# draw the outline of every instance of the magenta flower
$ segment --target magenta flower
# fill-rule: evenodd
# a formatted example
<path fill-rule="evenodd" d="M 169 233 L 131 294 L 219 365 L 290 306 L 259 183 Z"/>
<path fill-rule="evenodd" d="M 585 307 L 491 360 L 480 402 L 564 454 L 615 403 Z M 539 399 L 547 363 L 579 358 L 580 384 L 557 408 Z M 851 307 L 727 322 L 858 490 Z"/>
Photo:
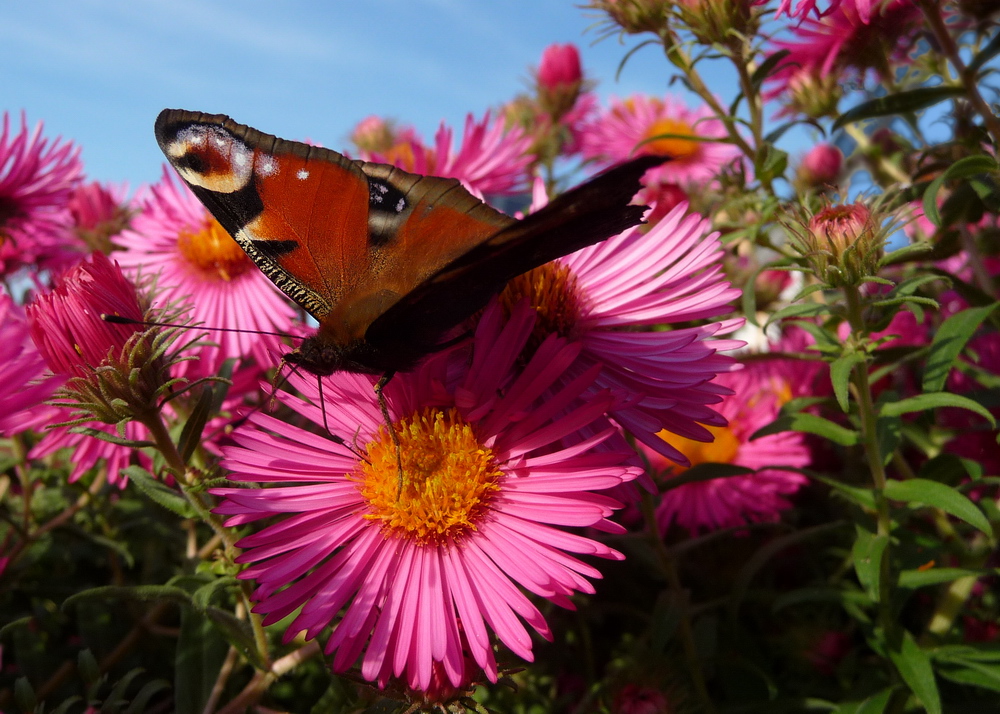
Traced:
<path fill-rule="evenodd" d="M 635 155 L 652 154 L 672 157 L 671 161 L 647 172 L 644 181 L 645 185 L 676 184 L 685 187 L 689 184 L 704 184 L 713 180 L 721 170 L 738 159 L 741 151 L 731 144 L 698 139 L 726 138 L 727 132 L 722 122 L 715 117 L 707 106 L 689 110 L 680 99 L 668 95 L 663 99 L 635 95 L 624 100 L 612 100 L 612 107 L 583 128 L 581 142 L 582 155 L 603 165 L 619 163 Z"/>
<path fill-rule="evenodd" d="M 402 141 L 385 153 L 362 152 L 365 160 L 392 164 L 413 173 L 459 179 L 468 189 L 480 195 L 501 195 L 521 192 L 525 188 L 527 177 L 526 170 L 532 159 L 528 151 L 532 138 L 516 128 L 507 129 L 502 117 L 492 120 L 488 111 L 481 121 L 476 122 L 471 114 L 467 116 L 461 143 L 457 151 L 452 150 L 452 129 L 443 123 L 436 134 L 433 147 L 426 147 L 417 137 Z"/>
<path fill-rule="evenodd" d="M 798 432 L 783 432 L 750 441 L 750 436 L 776 418 L 780 407 L 812 381 L 816 374 L 814 366 L 790 360 L 749 363 L 744 370 L 720 376 L 718 381 L 734 391 L 722 404 L 720 411 L 729 424 L 711 428 L 713 440 L 706 443 L 663 433 L 662 437 L 686 455 L 691 464 L 709 462 L 739 465 L 758 470 L 753 474 L 685 484 L 665 492 L 657 511 L 658 524 L 665 531 L 674 521 L 691 532 L 739 526 L 749 522 L 777 520 L 780 512 L 790 506 L 786 497 L 799 489 L 807 480 L 804 475 L 774 467 L 803 468 L 811 463 L 811 454 L 803 434 Z M 644 449 L 654 471 L 677 473 L 681 471 L 651 450 Z"/>
<path fill-rule="evenodd" d="M 127 185 L 103 185 L 96 181 L 78 186 L 74 191 L 68 203 L 76 234 L 92 249 L 107 253 L 112 249 L 111 240 L 127 227 L 132 212 L 128 205 L 127 196 Z"/>
<path fill-rule="evenodd" d="M 30 429 L 53 420 L 57 409 L 41 404 L 51 396 L 62 380 L 56 379 L 42 379 L 47 366 L 29 337 L 27 322 L 22 309 L 9 297 L 4 289 L 0 286 L 0 435 L 6 436 Z"/>
<path fill-rule="evenodd" d="M 569 85 L 577 84 L 582 81 L 583 76 L 579 51 L 573 43 L 553 44 L 547 47 L 543 52 L 537 75 L 538 84 L 550 90 Z"/>
<path fill-rule="evenodd" d="M 26 309 L 31 337 L 49 368 L 56 375 L 69 380 L 68 387 L 88 385 L 95 392 L 103 391 L 96 383 L 99 368 L 114 366 L 123 371 L 133 372 L 134 384 L 107 396 L 130 402 L 129 409 L 134 408 L 136 391 L 147 403 L 155 398 L 162 363 L 129 364 L 145 350 L 134 351 L 137 337 L 145 328 L 106 322 L 99 316 L 105 313 L 137 320 L 145 319 L 144 309 L 135 287 L 122 273 L 120 268 L 102 253 L 95 252 L 89 261 L 84 261 L 57 280 L 54 289 L 37 297 Z M 74 481 L 104 458 L 107 462 L 109 481 L 124 485 L 124 478 L 118 472 L 130 462 L 134 449 L 70 431 L 68 425 L 50 429 L 28 455 L 32 458 L 42 458 L 62 448 L 73 448 L 73 471 L 69 480 Z M 100 421 L 86 422 L 88 427 L 115 434 L 115 422 L 124 422 L 128 415 L 117 413 L 119 408 L 105 405 L 108 414 Z M 149 439 L 147 430 L 136 421 L 128 421 L 124 428 L 124 437 L 135 440 Z M 60 408 L 51 422 L 80 421 L 80 412 L 70 408 Z M 148 459 L 140 455 L 141 463 L 148 465 Z"/>
<path fill-rule="evenodd" d="M 541 316 L 536 327 L 536 344 L 546 334 L 555 333 L 581 343 L 581 354 L 570 374 L 582 373 L 598 365 L 603 367 L 595 385 L 617 391 L 623 398 L 608 414 L 636 439 L 679 463 L 687 464 L 687 458 L 657 435 L 663 429 L 689 438 L 707 440 L 712 434 L 702 425 L 722 427 L 726 421 L 713 409 L 730 390 L 715 383 L 715 376 L 735 368 L 734 359 L 719 353 L 740 347 L 742 342 L 714 338 L 739 328 L 742 318 L 663 331 L 650 328 L 711 318 L 730 312 L 732 302 L 741 294 L 724 279 L 721 264 L 723 253 L 717 234 L 709 234 L 710 222 L 695 215 L 685 215 L 687 205 L 682 203 L 646 232 L 638 227 L 536 269 L 512 281 L 503 295 L 509 305 L 527 296 Z"/>
<path fill-rule="evenodd" d="M 79 159 L 79 148 L 70 143 L 62 143 L 58 138 L 51 142 L 41 136 L 43 126 L 40 121 L 29 134 L 25 115 L 21 113 L 21 131 L 12 137 L 9 114 L 4 111 L 2 131 L 0 135 L 0 274 L 8 274 L 26 266 L 33 266 L 37 269 L 59 269 L 81 257 L 83 246 L 75 241 L 70 228 L 71 220 L 67 205 L 72 192 L 82 177 L 82 165 Z"/>
<path fill-rule="evenodd" d="M 315 381 L 294 375 L 289 380 L 312 404 L 283 392 L 278 399 L 304 418 L 321 425 L 323 407 L 331 429 L 355 449 L 260 413 L 252 417 L 254 428 L 237 432 L 238 445 L 224 450 L 234 480 L 270 484 L 267 488 L 214 490 L 226 499 L 218 509 L 233 527 L 284 513 L 285 519 L 241 540 L 241 562 L 250 564 L 240 577 L 257 581 L 255 609 L 268 625 L 295 614 L 285 634 L 286 642 L 301 632 L 313 639 L 333 622 L 333 633 L 325 646 L 338 672 L 360 661 L 361 676 L 385 686 L 392 677 L 403 678 L 410 687 L 425 693 L 435 677 L 444 676 L 455 688 L 469 685 L 466 657 L 496 681 L 492 634 L 516 655 L 531 661 L 531 637 L 522 620 L 547 639 L 550 635 L 543 616 L 520 588 L 568 608 L 573 592 L 594 592 L 588 579 L 601 577 L 597 569 L 577 559 L 574 554 L 620 559 L 622 555 L 600 543 L 563 530 L 570 527 L 622 532 L 607 519 L 620 504 L 599 492 L 635 478 L 637 470 L 623 465 L 630 455 L 622 451 L 592 451 L 612 434 L 609 428 L 569 448 L 561 440 L 600 419 L 614 401 L 607 391 L 585 398 L 596 368 L 551 393 L 580 348 L 557 338 L 548 339 L 519 374 L 512 371 L 532 329 L 533 313 L 522 303 L 503 328 L 499 309 L 489 307 L 477 328 L 470 362 L 458 371 L 455 358 L 467 352 L 438 353 L 412 373 L 396 375 L 385 392 L 401 445 L 404 477 L 400 491 L 395 448 L 385 430 L 369 377 L 341 372 L 324 379 L 322 408 Z"/>
<path fill-rule="evenodd" d="M 835 183 L 840 174 L 843 164 L 844 157 L 840 149 L 830 143 L 819 143 L 810 150 L 803 158 L 798 171 L 798 177 L 807 187 L 818 187 Z"/>
<path fill-rule="evenodd" d="M 873 0 L 844 0 L 819 20 L 807 18 L 791 29 L 794 41 L 776 40 L 771 45 L 775 51 L 785 49 L 789 51 L 779 67 L 767 80 L 769 88 L 764 97 L 771 98 L 796 89 L 792 82 L 801 82 L 803 77 L 813 77 L 818 82 L 833 76 L 839 85 L 861 84 L 870 68 L 881 74 L 887 73 L 889 60 L 903 60 L 922 27 L 922 14 L 918 6 L 910 0 L 888 0 L 875 15 L 871 14 Z"/>
<path fill-rule="evenodd" d="M 131 226 L 114 240 L 125 249 L 114 256 L 131 275 L 157 276 L 155 305 L 171 304 L 189 307 L 186 317 L 191 323 L 210 328 L 235 328 L 248 331 L 291 333 L 296 311 L 279 290 L 274 286 L 188 189 L 174 181 L 171 170 L 165 168 L 162 180 L 150 188 L 142 203 L 142 211 L 132 219 Z M 273 364 L 281 353 L 287 351 L 277 337 L 239 332 L 208 331 L 209 345 L 198 350 L 199 361 L 182 363 L 184 373 L 202 376 L 215 374 L 226 359 L 254 357 L 261 366 Z"/>

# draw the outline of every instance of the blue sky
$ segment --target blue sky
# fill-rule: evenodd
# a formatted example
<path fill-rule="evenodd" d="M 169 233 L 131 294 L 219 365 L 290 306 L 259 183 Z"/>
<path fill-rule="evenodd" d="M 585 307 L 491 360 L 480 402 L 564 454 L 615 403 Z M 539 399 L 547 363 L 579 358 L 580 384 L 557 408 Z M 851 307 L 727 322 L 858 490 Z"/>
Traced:
<path fill-rule="evenodd" d="M 598 81 L 602 97 L 640 92 L 662 94 L 669 90 L 669 67 L 655 47 L 643 48 L 627 65 L 619 81 L 614 80 L 618 63 L 635 38 L 622 45 L 615 36 L 594 44 L 600 33 L 591 29 L 597 19 L 571 0 L 513 0 L 499 4 L 462 0 L 384 0 L 312 2 L 263 2 L 259 0 L 35 0 L 0 3 L 0 110 L 27 111 L 29 123 L 45 120 L 46 133 L 78 141 L 89 177 L 136 185 L 157 180 L 163 162 L 152 133 L 153 118 L 165 107 L 227 113 L 240 122 L 286 138 L 312 140 L 335 149 L 345 147 L 350 130 L 359 119 L 375 113 L 415 125 L 428 139 L 442 119 L 459 128 L 467 112 L 481 113 L 526 89 L 530 66 L 536 65 L 544 48 L 554 42 L 575 42 L 581 49 L 587 74 Z M 712 86 L 724 97 L 732 95 L 731 82 L 721 77 Z"/>

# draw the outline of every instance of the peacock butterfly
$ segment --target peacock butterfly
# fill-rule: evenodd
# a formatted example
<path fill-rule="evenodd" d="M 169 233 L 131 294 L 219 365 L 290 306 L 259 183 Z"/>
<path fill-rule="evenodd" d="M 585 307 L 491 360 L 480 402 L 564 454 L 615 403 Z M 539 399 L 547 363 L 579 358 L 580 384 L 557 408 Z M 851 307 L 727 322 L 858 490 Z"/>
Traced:
<path fill-rule="evenodd" d="M 645 206 L 630 205 L 644 171 L 663 161 L 663 157 L 640 157 L 608 171 L 563 194 L 522 221 L 508 217 L 472 195 L 457 179 L 413 175 L 393 166 L 353 160 L 332 150 L 277 138 L 218 115 L 166 109 L 156 118 L 155 133 L 161 150 L 193 192 L 272 282 L 320 322 L 318 331 L 284 359 L 316 375 L 327 375 L 339 370 L 387 375 L 410 368 L 423 356 L 440 347 L 451 329 L 475 313 L 513 277 L 641 223 Z"/>

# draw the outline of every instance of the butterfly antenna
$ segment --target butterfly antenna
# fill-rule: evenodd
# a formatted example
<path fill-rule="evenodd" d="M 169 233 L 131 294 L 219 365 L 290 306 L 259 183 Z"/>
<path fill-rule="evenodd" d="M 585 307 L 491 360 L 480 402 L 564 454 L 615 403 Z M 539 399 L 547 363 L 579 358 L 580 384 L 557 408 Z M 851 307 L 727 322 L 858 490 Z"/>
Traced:
<path fill-rule="evenodd" d="M 396 372 L 386 372 L 379 380 L 374 389 L 375 389 L 383 419 L 387 427 L 390 437 L 395 449 L 398 473 L 397 494 L 397 501 L 401 495 L 403 484 L 403 471 L 401 446 L 398 435 L 389 413 L 387 402 L 384 395 L 384 389 Z"/>
<path fill-rule="evenodd" d="M 133 325 L 151 327 L 162 327 L 203 330 L 210 331 L 265 335 L 298 339 L 304 339 L 304 336 L 277 332 L 220 327 L 209 327 L 202 325 L 196 325 L 140 320 L 107 313 L 101 313 L 100 318 L 104 321 L 114 324 Z"/>

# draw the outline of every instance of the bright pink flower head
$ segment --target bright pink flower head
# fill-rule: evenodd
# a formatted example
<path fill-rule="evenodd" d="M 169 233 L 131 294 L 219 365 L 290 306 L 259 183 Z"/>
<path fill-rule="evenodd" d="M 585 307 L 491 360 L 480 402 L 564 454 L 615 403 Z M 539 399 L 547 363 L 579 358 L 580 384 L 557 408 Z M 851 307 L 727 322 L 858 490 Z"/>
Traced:
<path fill-rule="evenodd" d="M 2 131 L 0 135 L 0 274 L 8 274 L 28 265 L 39 269 L 57 269 L 79 259 L 82 247 L 75 242 L 70 229 L 70 216 L 67 205 L 73 190 L 82 178 L 82 165 L 79 159 L 79 148 L 70 143 L 42 138 L 42 122 L 29 132 L 25 116 L 22 112 L 20 132 L 12 136 L 9 115 L 4 111 Z"/>
<path fill-rule="evenodd" d="M 549 45 L 543 52 L 542 58 L 537 73 L 538 84 L 545 89 L 552 90 L 582 82 L 583 76 L 579 51 L 573 43 Z"/>
<path fill-rule="evenodd" d="M 637 440 L 679 463 L 687 464 L 687 458 L 657 435 L 662 429 L 690 438 L 710 438 L 707 426 L 725 426 L 725 421 L 714 408 L 730 390 L 715 382 L 716 375 L 735 369 L 734 359 L 719 353 L 743 346 L 742 342 L 715 338 L 739 328 L 741 319 L 657 331 L 657 326 L 700 321 L 731 312 L 731 304 L 741 293 L 726 282 L 721 266 L 723 252 L 717 234 L 709 234 L 710 222 L 687 212 L 682 203 L 648 231 L 635 228 L 536 269 L 510 282 L 501 299 L 511 306 L 526 296 L 540 314 L 534 343 L 553 333 L 579 342 L 583 349 L 570 375 L 602 366 L 596 385 L 622 394 L 622 400 L 608 414 Z"/>
<path fill-rule="evenodd" d="M 869 24 L 874 10 L 880 7 L 882 0 L 829 0 L 828 5 L 825 9 L 818 8 L 818 0 L 798 0 L 793 9 L 793 0 L 781 0 L 781 1 L 774 17 L 779 17 L 784 14 L 790 16 L 804 19 L 812 12 L 817 18 L 821 18 L 838 10 L 843 3 L 851 6 L 862 23 Z"/>
<path fill-rule="evenodd" d="M 724 401 L 720 411 L 729 424 L 711 428 L 711 441 L 684 439 L 668 434 L 661 435 L 687 456 L 692 464 L 708 462 L 731 464 L 757 469 L 755 474 L 690 483 L 665 491 L 657 512 L 658 521 L 664 530 L 674 521 L 691 532 L 739 526 L 748 522 L 777 520 L 779 512 L 789 507 L 786 497 L 800 488 L 807 479 L 798 473 L 768 467 L 783 466 L 797 468 L 806 467 L 811 461 L 811 455 L 802 433 L 785 432 L 750 441 L 750 436 L 776 418 L 780 407 L 794 396 L 797 388 L 811 380 L 814 375 L 811 366 L 783 359 L 772 364 L 753 362 L 742 371 L 720 376 L 718 381 L 733 390 L 733 395 Z M 655 471 L 679 470 L 650 450 L 644 449 Z"/>
<path fill-rule="evenodd" d="M 436 135 L 434 147 L 427 147 L 417 138 L 399 143 L 388 153 L 363 153 L 363 159 L 393 164 L 407 171 L 423 175 L 457 178 L 470 190 L 480 195 L 499 195 L 523 192 L 527 179 L 526 170 L 532 159 L 528 151 L 532 138 L 517 128 L 507 129 L 502 117 L 493 121 L 488 111 L 481 121 L 476 122 L 471 114 L 467 116 L 461 143 L 456 153 L 452 148 L 453 130 L 442 122 Z"/>
<path fill-rule="evenodd" d="M 806 186 L 817 187 L 835 183 L 841 172 L 844 157 L 839 148 L 827 143 L 819 143 L 808 152 L 803 158 L 799 168 L 799 177 Z"/>
<path fill-rule="evenodd" d="M 371 153 L 375 152 L 384 153 L 391 152 L 394 146 L 407 142 L 419 141 L 416 131 L 412 126 L 407 125 L 399 126 L 394 121 L 373 115 L 358 122 L 351 134 L 351 140 L 361 151 Z"/>
<path fill-rule="evenodd" d="M 413 373 L 397 374 L 384 392 L 402 449 L 403 477 L 400 488 L 397 453 L 382 422 L 369 377 L 341 372 L 324 379 L 322 403 L 332 432 L 343 437 L 343 443 L 259 413 L 251 418 L 254 428 L 236 432 L 238 446 L 224 449 L 234 480 L 268 484 L 265 488 L 226 488 L 213 491 L 226 499 L 217 509 L 232 527 L 282 514 L 284 519 L 240 540 L 240 561 L 250 565 L 239 577 L 257 581 L 255 609 L 269 625 L 292 615 L 285 641 L 303 631 L 311 639 L 335 623 L 325 648 L 338 672 L 359 663 L 362 677 L 384 686 L 395 676 L 424 693 L 442 673 L 455 688 L 469 684 L 468 657 L 495 682 L 494 637 L 521 658 L 532 660 L 531 637 L 522 620 L 543 636 L 550 637 L 544 618 L 521 589 L 568 608 L 573 592 L 594 592 L 589 581 L 601 573 L 574 554 L 620 559 L 622 555 L 566 528 L 590 528 L 623 532 L 607 519 L 620 504 L 600 492 L 632 479 L 638 472 L 622 464 L 630 457 L 625 451 L 593 450 L 613 433 L 607 428 L 567 448 L 562 440 L 599 420 L 614 400 L 606 391 L 583 397 L 594 381 L 595 369 L 551 392 L 578 354 L 580 347 L 555 338 L 545 342 L 519 374 L 513 370 L 532 329 L 533 313 L 523 304 L 505 325 L 496 306 L 487 309 L 477 328 L 470 361 L 456 369 L 456 353 L 437 353 Z M 316 424 L 324 423 L 316 381 L 294 375 L 289 380 L 311 402 L 283 393 L 277 397 L 291 409 Z"/>
<path fill-rule="evenodd" d="M 36 427 L 51 420 L 56 410 L 41 403 L 50 398 L 62 380 L 56 379 L 42 379 L 47 366 L 29 337 L 27 321 L 20 307 L 0 287 L 0 435 L 6 436 Z"/>
<path fill-rule="evenodd" d="M 872 14 L 874 0 L 843 0 L 818 20 L 807 18 L 790 30 L 796 39 L 792 41 L 776 40 L 771 45 L 775 51 L 786 49 L 789 53 L 768 80 L 770 88 L 765 94 L 766 99 L 790 90 L 789 81 L 798 76 L 813 76 L 820 79 L 834 77 L 839 84 L 861 84 L 870 69 L 885 76 L 889 71 L 889 61 L 903 61 L 922 26 L 922 12 L 913 0 L 888 0 L 877 13 Z"/>
<path fill-rule="evenodd" d="M 111 239 L 126 227 L 131 213 L 126 201 L 126 186 L 107 186 L 95 181 L 76 187 L 69 201 L 68 207 L 72 216 L 74 229 L 79 237 L 92 249 L 110 253 L 111 247 Z"/>
<path fill-rule="evenodd" d="M 134 284 L 123 275 L 119 266 L 102 253 L 96 253 L 59 278 L 51 292 L 40 295 L 27 308 L 31 336 L 50 369 L 56 374 L 74 377 L 87 377 L 111 355 L 116 359 L 131 336 L 144 330 L 142 326 L 111 323 L 101 319 L 101 314 L 108 314 L 139 321 L 144 320 L 144 311 Z"/>
<path fill-rule="evenodd" d="M 212 344 L 198 350 L 199 361 L 183 363 L 182 368 L 198 375 L 215 374 L 226 359 L 254 357 L 260 365 L 274 364 L 277 355 L 285 351 L 279 338 L 252 331 L 290 333 L 296 312 L 290 303 L 210 214 L 188 188 L 174 180 L 172 171 L 165 167 L 163 178 L 149 189 L 141 204 L 141 212 L 132 219 L 130 227 L 114 240 L 125 249 L 113 255 L 131 275 L 157 276 L 155 303 L 160 306 L 190 307 L 185 315 L 189 322 L 211 328 L 235 328 L 245 332 L 208 331 L 208 339 Z"/>
<path fill-rule="evenodd" d="M 615 697 L 611 711 L 615 714 L 674 714 L 674 710 L 665 694 L 658 689 L 649 686 L 632 683 L 626 683 Z"/>
<path fill-rule="evenodd" d="M 704 184 L 711 181 L 727 166 L 739 157 L 740 151 L 731 144 L 703 140 L 728 136 L 725 127 L 706 106 L 691 110 L 680 100 L 669 95 L 662 100 L 641 95 L 635 95 L 625 100 L 613 100 L 611 108 L 584 127 L 581 138 L 582 155 L 604 165 L 618 164 L 635 155 L 651 154 L 671 157 L 671 161 L 647 172 L 644 181 L 648 186 L 669 183 L 685 187 L 691 184 Z"/>

